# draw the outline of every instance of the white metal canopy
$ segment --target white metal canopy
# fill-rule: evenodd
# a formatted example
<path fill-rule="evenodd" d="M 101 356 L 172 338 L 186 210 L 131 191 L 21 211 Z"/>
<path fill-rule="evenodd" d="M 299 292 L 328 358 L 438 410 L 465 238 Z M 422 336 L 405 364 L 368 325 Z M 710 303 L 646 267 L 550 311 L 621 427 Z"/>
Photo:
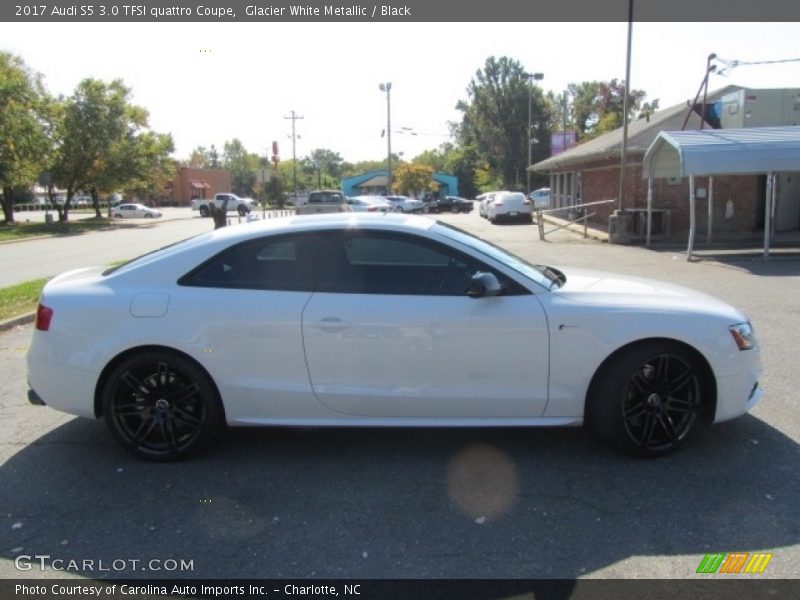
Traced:
<path fill-rule="evenodd" d="M 644 178 L 664 178 L 694 175 L 743 174 L 759 174 L 771 172 L 800 171 L 800 126 L 734 129 L 708 129 L 685 131 L 661 131 L 645 153 L 643 168 Z"/>
<path fill-rule="evenodd" d="M 711 238 L 713 175 L 767 174 L 767 188 L 765 214 L 764 253 L 765 259 L 769 254 L 771 222 L 776 185 L 775 173 L 800 171 L 800 126 L 784 126 L 735 129 L 708 129 L 681 131 L 661 131 L 646 152 L 643 161 L 643 177 L 648 180 L 648 191 L 647 244 L 650 240 L 652 201 L 652 178 L 671 178 L 688 176 L 690 184 L 690 224 L 687 259 L 691 259 L 695 233 L 695 209 L 694 176 L 709 176 L 708 214 L 708 242 Z"/>

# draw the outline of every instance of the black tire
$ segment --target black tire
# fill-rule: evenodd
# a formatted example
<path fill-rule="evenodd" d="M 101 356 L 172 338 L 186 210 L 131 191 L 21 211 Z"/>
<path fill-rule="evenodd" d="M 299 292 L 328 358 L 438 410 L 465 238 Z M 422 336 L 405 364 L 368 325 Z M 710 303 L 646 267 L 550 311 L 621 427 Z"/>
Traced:
<path fill-rule="evenodd" d="M 144 218 L 153 218 L 153 215 L 148 213 L 144 215 Z"/>
<path fill-rule="evenodd" d="M 458 206 L 454 205 L 453 206 L 451 209 L 451 213 L 454 214 L 455 214 L 459 213 L 459 209 Z"/>
<path fill-rule="evenodd" d="M 208 217 L 210 213 L 210 211 L 207 205 L 201 205 L 199 208 L 199 213 L 201 217 Z"/>
<path fill-rule="evenodd" d="M 205 372 L 193 362 L 188 359 L 166 351 L 151 351 L 130 356 L 117 365 L 106 379 L 102 392 L 102 404 L 104 417 L 112 433 L 125 449 L 142 458 L 158 461 L 166 461 L 184 458 L 198 451 L 208 444 L 223 426 L 223 412 L 217 390 Z"/>
<path fill-rule="evenodd" d="M 240 216 L 244 216 L 248 214 L 250 210 L 247 206 L 243 205 L 240 205 L 237 209 L 237 211 Z"/>
<path fill-rule="evenodd" d="M 706 400 L 705 372 L 692 352 L 679 344 L 666 341 L 652 341 L 635 345 L 617 356 L 597 375 L 590 391 L 587 408 L 587 422 L 598 436 L 624 451 L 643 457 L 659 457 L 677 450 L 701 424 L 700 416 Z"/>

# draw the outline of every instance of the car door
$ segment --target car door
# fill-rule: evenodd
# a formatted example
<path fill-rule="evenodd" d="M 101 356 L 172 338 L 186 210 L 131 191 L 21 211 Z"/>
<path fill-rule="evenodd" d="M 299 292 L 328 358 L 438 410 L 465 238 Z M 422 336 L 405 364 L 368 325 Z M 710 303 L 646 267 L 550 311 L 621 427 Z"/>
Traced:
<path fill-rule="evenodd" d="M 486 264 L 443 244 L 416 235 L 360 230 L 319 235 L 318 242 L 314 292 L 303 313 L 303 339 L 312 387 L 319 401 L 333 411 L 350 416 L 443 419 L 490 417 L 539 417 L 545 409 L 548 385 L 548 335 L 546 319 L 538 300 L 529 290 L 498 273 L 508 288 L 502 296 L 473 298 L 466 294 L 470 276 L 477 271 L 493 271 Z"/>
<path fill-rule="evenodd" d="M 226 416 L 229 422 L 247 423 L 272 422 L 277 418 L 307 417 L 316 415 L 320 408 L 310 386 L 301 336 L 301 319 L 303 308 L 312 294 L 310 258 L 304 251 L 303 234 L 266 235 L 235 245 L 221 252 L 182 277 L 178 283 L 184 290 L 172 299 L 170 311 L 185 316 L 186 322 L 195 324 L 190 332 L 192 343 L 202 348 L 202 363 L 209 371 L 226 403 Z"/>

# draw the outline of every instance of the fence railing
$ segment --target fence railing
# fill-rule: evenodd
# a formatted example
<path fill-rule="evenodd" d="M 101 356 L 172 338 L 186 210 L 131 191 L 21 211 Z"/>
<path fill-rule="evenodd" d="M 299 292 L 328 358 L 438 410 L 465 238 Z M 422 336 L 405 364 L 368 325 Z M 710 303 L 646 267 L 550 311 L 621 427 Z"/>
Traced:
<path fill-rule="evenodd" d="M 583 221 L 584 230 L 583 233 L 584 238 L 587 238 L 588 220 L 597 213 L 585 213 L 584 208 L 587 207 L 608 204 L 617 202 L 617 199 L 610 199 L 550 209 L 537 209 L 536 212 L 540 240 L 544 240 L 547 234 L 566 228 L 572 225 Z M 557 213 L 560 212 L 568 212 L 568 221 L 547 231 L 544 228 L 544 220 L 542 217 L 547 214 Z M 570 212 L 575 212 L 574 216 L 569 215 Z"/>

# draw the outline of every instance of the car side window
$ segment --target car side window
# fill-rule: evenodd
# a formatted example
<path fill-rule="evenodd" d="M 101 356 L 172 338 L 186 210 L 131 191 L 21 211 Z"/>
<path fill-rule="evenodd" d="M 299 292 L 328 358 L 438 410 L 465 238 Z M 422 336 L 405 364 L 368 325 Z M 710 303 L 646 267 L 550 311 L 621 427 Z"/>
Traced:
<path fill-rule="evenodd" d="M 315 290 L 320 292 L 341 293 L 407 295 L 466 296 L 470 278 L 476 271 L 492 271 L 503 280 L 507 279 L 479 261 L 437 242 L 403 234 L 381 231 L 360 231 L 332 232 L 318 236 L 313 254 L 315 267 L 314 272 Z M 509 288 L 510 293 L 520 293 L 521 286 L 512 283 Z"/>
<path fill-rule="evenodd" d="M 290 291 L 312 291 L 311 269 L 309 259 L 300 248 L 304 243 L 303 236 L 280 236 L 263 238 L 242 243 L 225 250 L 188 273 L 178 281 L 179 285 L 187 286 Z"/>

